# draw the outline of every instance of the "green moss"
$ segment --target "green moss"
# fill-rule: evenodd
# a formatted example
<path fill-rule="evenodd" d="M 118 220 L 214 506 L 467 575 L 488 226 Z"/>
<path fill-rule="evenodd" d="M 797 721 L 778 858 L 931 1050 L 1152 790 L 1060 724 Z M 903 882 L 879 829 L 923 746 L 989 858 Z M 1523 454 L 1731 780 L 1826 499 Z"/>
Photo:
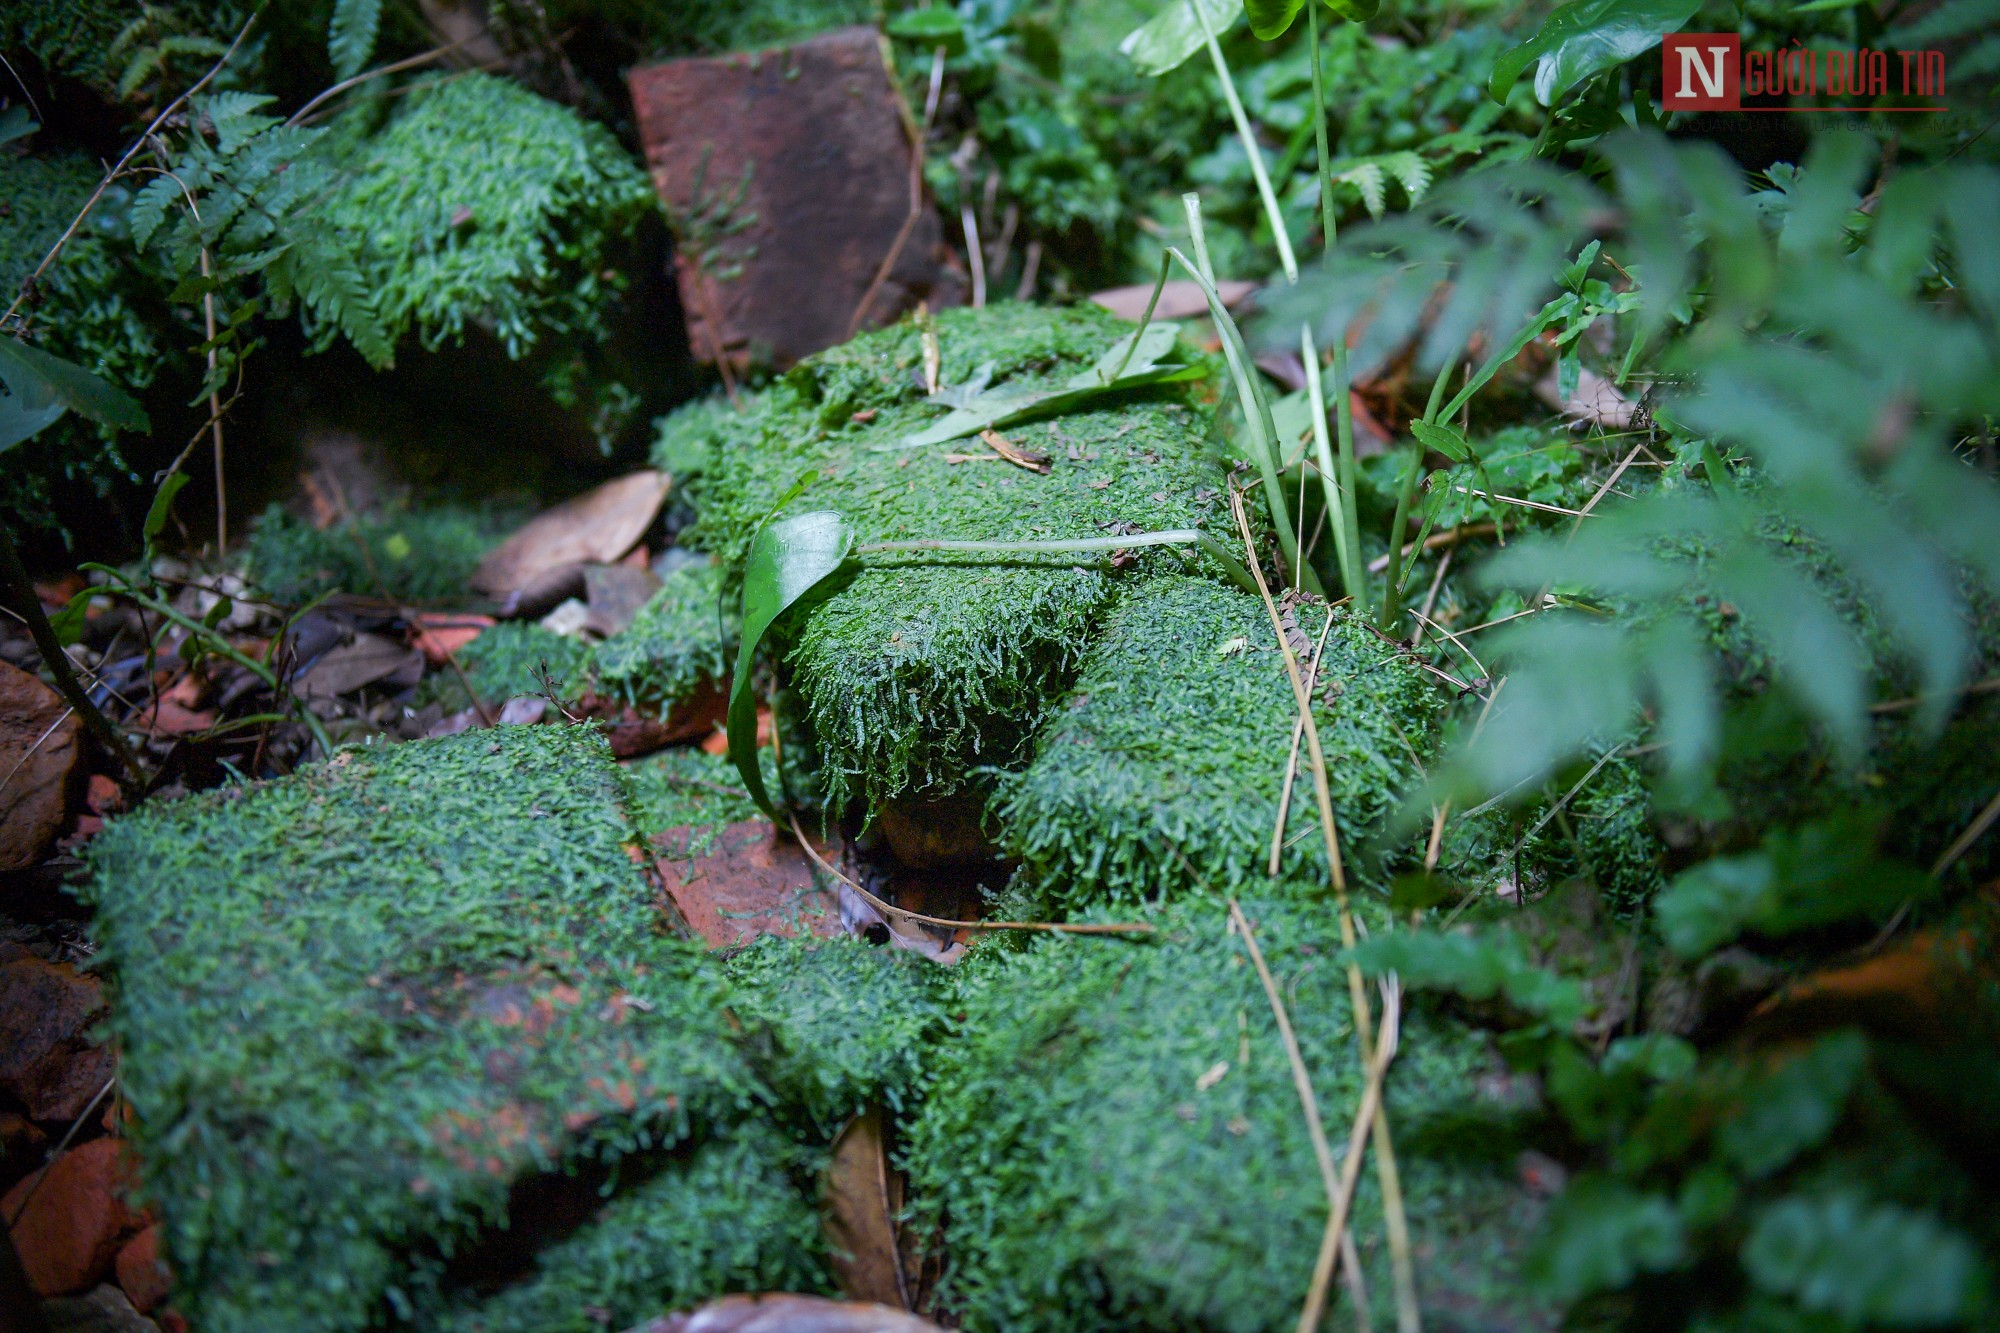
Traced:
<path fill-rule="evenodd" d="M 702 516 L 691 538 L 739 568 L 750 538 L 788 488 L 809 470 L 819 477 L 790 508 L 841 510 L 863 541 L 924 538 L 1051 539 L 1228 522 L 1220 512 L 1223 471 L 1201 448 L 1204 420 L 1181 385 L 1134 391 L 1058 419 L 1007 430 L 1009 440 L 1052 457 L 1047 477 L 996 461 L 949 462 L 950 455 L 987 453 L 976 441 L 913 450 L 894 447 L 904 436 L 936 419 L 942 409 L 922 402 L 920 331 L 906 322 L 810 358 L 762 395 L 737 447 L 716 452 L 692 496 Z M 1072 670 L 1113 582 L 1108 572 L 1037 558 L 982 562 L 874 558 L 850 587 L 796 625 L 788 660 L 809 721 L 825 752 L 828 785 L 836 802 L 857 794 L 876 804 L 909 790 L 939 793 L 958 788 L 978 767 L 1016 762 L 1039 710 Z M 1063 379 L 1092 361 L 1129 327 L 1093 307 L 1061 311 L 1004 305 L 946 312 L 936 321 L 946 384 L 963 384 L 990 363 L 995 382 L 1023 386 Z M 1156 550 L 1137 561 L 1144 568 L 1177 568 L 1180 556 Z"/>
<path fill-rule="evenodd" d="M 805 1152 L 769 1129 L 752 1129 L 701 1144 L 654 1176 L 619 1193 L 581 1229 L 540 1251 L 529 1274 L 498 1293 L 483 1296 L 461 1293 L 450 1298 L 442 1314 L 422 1322 L 439 1333 L 591 1333 L 638 1324 L 667 1310 L 689 1308 L 723 1295 L 745 1291 L 831 1291 L 820 1220 L 801 1177 L 816 1167 L 822 1154 Z"/>
<path fill-rule="evenodd" d="M 673 571 L 625 630 L 600 644 L 595 651 L 593 666 L 601 690 L 634 705 L 665 706 L 684 698 L 705 681 L 726 682 L 737 635 L 734 600 L 723 597 L 723 571 L 719 565 L 704 563 L 683 566 Z"/>
<path fill-rule="evenodd" d="M 252 582 L 281 601 L 297 604 L 331 592 L 347 591 L 412 603 L 432 603 L 466 599 L 466 583 L 485 554 L 507 534 L 514 516 L 499 512 L 448 504 L 415 509 L 396 509 L 316 529 L 273 504 L 257 520 L 248 543 L 247 572 Z"/>
<path fill-rule="evenodd" d="M 928 1055 L 945 1024 L 946 975 L 935 964 L 905 951 L 871 945 L 854 937 L 781 939 L 767 936 L 732 958 L 727 968 L 736 988 L 735 1012 L 748 1026 L 762 1030 L 760 1064 L 781 1096 L 802 1109 L 823 1134 L 836 1133 L 851 1116 L 876 1103 L 901 1113 L 913 1109 Z"/>
<path fill-rule="evenodd" d="M 617 771 L 603 738 L 591 729 L 546 726 L 484 730 L 441 740 L 349 752 L 284 780 L 148 805 L 92 840 L 88 898 L 116 996 L 113 1021 L 135 1148 L 176 1269 L 176 1302 L 197 1327 L 222 1332 L 267 1328 L 274 1309 L 297 1331 L 361 1328 L 409 1290 L 408 1249 L 452 1249 L 480 1227 L 503 1221 L 512 1184 L 571 1163 L 675 1143 L 756 1095 L 756 1082 L 730 1043 L 721 970 L 700 948 L 661 935 L 649 889 L 626 854 L 632 835 Z"/>
<path fill-rule="evenodd" d="M 758 811 L 732 763 L 723 755 L 711 755 L 693 746 L 667 749 L 623 765 L 635 822 L 647 838 L 674 828 L 711 828 L 758 817 Z M 775 772 L 766 752 L 766 783 L 775 782 Z M 706 847 L 696 846 L 696 855 Z"/>
<path fill-rule="evenodd" d="M 1268 1330 L 1295 1322 L 1324 1224 L 1327 1206 L 1284 1052 L 1267 1001 L 1219 902 L 1204 899 L 1156 916 L 1165 936 L 1152 944 L 1056 936 L 1011 952 L 983 945 L 961 965 L 957 1012 L 949 1039 L 939 1045 L 929 1099 L 909 1130 L 907 1164 L 922 1221 L 940 1221 L 946 1265 L 939 1300 L 971 1330 L 1105 1329 Z M 1403 1182 L 1432 1300 L 1465 1313 L 1476 1297 L 1452 1275 L 1464 1254 L 1479 1253 L 1487 1282 L 1504 1291 L 1509 1267 L 1504 1237 L 1520 1222 L 1506 1185 L 1514 1144 L 1504 1111 L 1478 1091 L 1489 1060 L 1480 1037 L 1421 1014 L 1407 1021 L 1389 1092 Z M 1332 914 L 1252 904 L 1247 909 L 1288 1006 L 1331 1136 L 1349 1124 L 1362 1086 Z M 1373 1292 L 1386 1298 L 1379 1200 L 1365 1172 L 1354 1215 Z"/>
<path fill-rule="evenodd" d="M 1036 739 L 1034 758 L 1024 771 L 1002 778 L 996 808 L 1003 847 L 1049 900 L 1068 906 L 1103 898 L 1144 899 L 1200 882 L 1219 892 L 1263 879 L 1297 708 L 1266 610 L 1258 599 L 1228 587 L 1189 577 L 1165 577 L 1126 589 L 1113 605 L 1064 706 L 1057 706 Z M 1430 757 L 1441 700 L 1426 678 L 1355 617 L 1336 611 L 1321 670 L 1316 713 L 1339 828 L 1349 859 Z M 1327 871 L 1309 773 L 1302 767 L 1288 812 L 1285 876 L 1324 884 Z M 1296 613 L 1300 630 L 1316 644 L 1327 612 L 1308 606 Z"/>
<path fill-rule="evenodd" d="M 602 336 L 602 315 L 624 284 L 605 262 L 612 237 L 628 233 L 653 206 L 650 184 L 609 131 L 507 80 L 475 72 L 459 75 L 398 100 L 387 126 L 343 155 L 343 182 L 323 206 L 330 225 L 357 238 L 377 312 L 394 337 L 413 331 L 427 349 L 461 339 L 468 323 L 485 328 L 516 358 L 545 334 Z M 355 144 L 353 126 L 336 126 L 332 143 Z M 366 105 L 349 114 L 365 123 L 377 110 Z"/>
<path fill-rule="evenodd" d="M 570 698 L 582 693 L 589 685 L 593 646 L 579 638 L 558 634 L 532 622 L 518 621 L 500 623 L 486 629 L 455 655 L 470 684 L 487 702 L 496 704 L 516 695 L 543 694 L 542 671 Z M 446 697 L 451 697 L 457 681 L 433 674 Z"/>
<path fill-rule="evenodd" d="M 655 467 L 668 473 L 682 489 L 708 470 L 716 456 L 738 442 L 753 440 L 756 434 L 755 395 L 745 395 L 746 410 L 739 411 L 725 398 L 716 396 L 695 400 L 654 421 L 656 438 L 651 448 L 651 461 Z"/>

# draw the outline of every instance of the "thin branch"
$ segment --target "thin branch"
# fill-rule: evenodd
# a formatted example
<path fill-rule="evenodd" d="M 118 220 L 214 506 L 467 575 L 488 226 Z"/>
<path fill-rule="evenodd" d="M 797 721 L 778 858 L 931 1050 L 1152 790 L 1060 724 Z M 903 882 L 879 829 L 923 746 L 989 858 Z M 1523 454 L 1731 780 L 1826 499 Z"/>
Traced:
<path fill-rule="evenodd" d="M 99 184 L 41 262 L 25 282 L 6 311 L 0 314 L 0 326 L 15 316 L 28 291 L 55 259 L 89 214 L 110 184 L 122 174 L 131 160 L 173 113 L 205 86 L 223 69 L 247 35 L 257 16 L 254 12 L 224 53 L 202 78 L 165 107 L 128 148 Z"/>
<path fill-rule="evenodd" d="M 449 54 L 469 40 L 468 36 L 441 47 L 363 72 L 337 83 L 317 94 L 284 122 L 288 128 L 300 124 L 308 114 L 332 98 L 365 82 L 433 62 Z"/>

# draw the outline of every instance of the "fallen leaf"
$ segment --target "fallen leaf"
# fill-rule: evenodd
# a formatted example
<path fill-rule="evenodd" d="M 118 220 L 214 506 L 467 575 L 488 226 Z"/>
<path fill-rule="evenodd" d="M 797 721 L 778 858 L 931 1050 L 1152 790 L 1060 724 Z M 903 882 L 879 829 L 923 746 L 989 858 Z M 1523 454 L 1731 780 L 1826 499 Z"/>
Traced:
<path fill-rule="evenodd" d="M 35 675 L 0 662 L 0 870 L 20 868 L 36 863 L 67 817 L 71 774 L 79 758 L 79 723 L 62 699 Z"/>
<path fill-rule="evenodd" d="M 761 708 L 757 711 L 755 744 L 758 749 L 768 746 L 772 738 L 772 715 L 768 709 Z M 725 731 L 717 730 L 701 742 L 700 748 L 706 753 L 713 755 L 727 755 L 727 739 Z"/>
<path fill-rule="evenodd" d="M 840 1301 L 822 1297 L 785 1294 L 731 1295 L 689 1312 L 666 1315 L 633 1328 L 626 1333 L 945 1333 L 939 1326 L 910 1313 L 875 1303 Z"/>
<path fill-rule="evenodd" d="M 1230 1063 L 1226 1060 L 1218 1061 L 1197 1078 L 1196 1085 L 1197 1091 L 1206 1092 L 1215 1086 L 1230 1071 Z"/>
<path fill-rule="evenodd" d="M 406 688 L 420 681 L 424 667 L 424 654 L 381 635 L 361 632 L 349 641 L 322 654 L 295 682 L 295 693 L 306 699 L 334 698 L 377 683 L 393 688 Z"/>
<path fill-rule="evenodd" d="M 1557 371 L 1553 369 L 1533 385 L 1536 395 L 1569 418 L 1611 430 L 1623 430 L 1632 426 L 1638 407 L 1621 392 L 1613 382 L 1585 366 L 1580 370 L 1575 393 L 1566 399 L 1560 394 Z"/>
<path fill-rule="evenodd" d="M 1199 317 L 1208 314 L 1207 303 L 1199 285 L 1191 280 L 1176 280 L 1165 283 L 1152 317 L 1156 320 L 1173 320 Z M 1128 322 L 1137 323 L 1144 315 L 1155 285 L 1148 283 L 1106 289 L 1090 294 L 1089 300 Z M 1223 280 L 1215 285 L 1225 307 L 1234 308 L 1256 291 L 1257 283 L 1237 280 Z"/>
<path fill-rule="evenodd" d="M 665 716 L 644 712 L 624 702 L 588 692 L 572 707 L 577 716 L 597 721 L 608 737 L 615 758 L 624 759 L 648 754 L 663 748 L 711 735 L 725 718 L 727 697 L 718 683 L 704 680 L 687 696 L 673 705 Z"/>
<path fill-rule="evenodd" d="M 534 517 L 487 556 L 471 579 L 473 589 L 501 598 L 520 593 L 569 566 L 592 563 L 613 564 L 633 548 L 651 524 L 672 486 L 669 475 L 656 470 L 642 470 L 608 483 Z"/>
<path fill-rule="evenodd" d="M 588 608 L 586 628 L 603 637 L 609 637 L 622 632 L 631 625 L 638 612 L 661 586 L 661 580 L 647 566 L 607 565 L 585 566 L 586 599 Z"/>
<path fill-rule="evenodd" d="M 443 666 L 496 621 L 490 616 L 459 613 L 418 613 L 412 644 L 432 666 Z"/>
<path fill-rule="evenodd" d="M 979 438 L 1004 459 L 1027 470 L 1045 475 L 1051 471 L 1050 455 L 1014 444 L 995 430 L 989 428 L 979 432 Z"/>
<path fill-rule="evenodd" d="M 871 1106 L 852 1119 L 836 1139 L 823 1182 L 823 1222 L 832 1254 L 833 1269 L 842 1293 L 851 1298 L 904 1308 L 910 1304 L 896 1228 L 903 1190 L 901 1178 L 889 1165 L 885 1144 L 885 1114 L 880 1106 Z"/>

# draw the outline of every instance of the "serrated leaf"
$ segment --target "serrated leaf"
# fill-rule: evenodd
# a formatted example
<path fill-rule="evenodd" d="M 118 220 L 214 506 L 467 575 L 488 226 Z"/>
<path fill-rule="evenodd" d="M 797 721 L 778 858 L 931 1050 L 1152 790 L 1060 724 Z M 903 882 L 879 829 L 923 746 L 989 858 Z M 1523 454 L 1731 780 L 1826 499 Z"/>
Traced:
<path fill-rule="evenodd" d="M 1433 423 L 1418 419 L 1410 422 L 1410 428 L 1413 435 L 1425 448 L 1442 454 L 1454 462 L 1465 462 L 1471 455 L 1471 449 L 1463 433 L 1456 427 L 1447 423 Z"/>
<path fill-rule="evenodd" d="M 1683 1222 L 1671 1199 L 1601 1177 L 1587 1175 L 1576 1180 L 1555 1201 L 1525 1264 L 1526 1275 L 1539 1290 L 1564 1303 L 1594 1292 L 1622 1288 L 1642 1273 L 1667 1271 L 1684 1263 L 1688 1253 Z"/>
<path fill-rule="evenodd" d="M 1777 1068 L 1753 1078 L 1744 1089 L 1735 1114 L 1723 1120 L 1717 1131 L 1717 1147 L 1746 1176 L 1755 1179 L 1771 1175 L 1825 1141 L 1839 1121 L 1867 1062 L 1868 1046 L 1860 1033 L 1846 1030 L 1824 1037 L 1804 1053 L 1783 1061 Z"/>
<path fill-rule="evenodd" d="M 348 79 L 360 72 L 372 53 L 376 42 L 381 12 L 381 0 L 336 0 L 329 24 L 328 52 L 337 78 Z"/>
<path fill-rule="evenodd" d="M 1504 103 L 1511 89 L 1531 63 L 1536 65 L 1535 93 L 1542 106 L 1553 106 L 1562 95 L 1596 73 L 1617 66 L 1658 45 L 1665 34 L 1679 30 L 1700 9 L 1700 0 L 1573 0 L 1552 12 L 1533 37 L 1503 53 L 1496 62 L 1488 86 L 1492 99 Z"/>
<path fill-rule="evenodd" d="M 1792 1196 L 1767 1207 L 1758 1218 L 1742 1250 L 1743 1267 L 1763 1290 L 1790 1297 L 1808 1309 L 1827 1312 L 1856 1323 L 1911 1327 L 1949 1324 L 1973 1315 L 1985 1285 L 1977 1252 L 1967 1239 L 1930 1216 L 1892 1204 L 1873 1203 L 1852 1192 L 1841 1192 L 1822 1197 Z"/>
<path fill-rule="evenodd" d="M 844 518 L 836 511 L 812 511 L 766 524 L 753 538 L 744 570 L 740 640 L 732 678 L 726 726 L 729 754 L 759 808 L 775 820 L 778 814 L 763 782 L 756 745 L 756 697 L 751 687 L 755 656 L 771 626 L 788 610 L 830 596 L 848 565 L 855 538 Z"/>
<path fill-rule="evenodd" d="M 1202 16 L 1219 40 L 1244 11 L 1244 0 L 1168 0 L 1154 18 L 1121 40 L 1119 49 L 1145 77 L 1157 77 L 1179 66 L 1204 47 L 1205 37 L 1201 21 L 1190 7 L 1192 3 L 1200 3 Z"/>

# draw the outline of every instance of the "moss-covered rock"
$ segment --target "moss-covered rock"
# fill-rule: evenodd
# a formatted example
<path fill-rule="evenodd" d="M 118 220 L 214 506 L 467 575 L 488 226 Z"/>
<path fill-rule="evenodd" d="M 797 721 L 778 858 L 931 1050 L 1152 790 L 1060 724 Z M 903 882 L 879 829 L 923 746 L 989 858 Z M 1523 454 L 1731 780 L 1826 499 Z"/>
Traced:
<path fill-rule="evenodd" d="M 1002 778 L 996 808 L 1003 850 L 1019 861 L 1041 898 L 1067 907 L 1103 898 L 1145 899 L 1197 883 L 1224 891 L 1264 877 L 1298 708 L 1267 612 L 1257 597 L 1193 577 L 1170 576 L 1129 587 L 1118 596 L 1085 658 L 1067 705 L 1053 709 L 1024 771 Z M 1335 610 L 1315 693 L 1316 721 L 1326 759 L 1335 815 L 1349 858 L 1429 760 L 1442 700 L 1426 677 L 1356 617 Z M 1288 812 L 1283 875 L 1324 885 L 1328 867 L 1304 755 Z M 1321 606 L 1301 606 L 1294 613 L 1300 631 L 1316 645 L 1329 613 Z"/>
<path fill-rule="evenodd" d="M 957 1012 L 922 1110 L 909 1129 L 907 1166 L 923 1218 L 942 1224 L 942 1305 L 972 1330 L 1265 1330 L 1291 1326 L 1307 1286 L 1328 1208 L 1283 1048 L 1264 993 L 1220 902 L 1207 898 L 1155 916 L 1163 937 L 1144 943 L 1052 936 L 1020 950 L 981 946 L 961 966 Z M 1460 1310 L 1504 1304 L 1511 1256 L 1506 1236 L 1521 1222 L 1507 1183 L 1514 1144 L 1505 1108 L 1480 1093 L 1489 1058 L 1482 1038 L 1456 1025 L 1419 1016 L 1407 1018 L 1389 1092 L 1403 1185 L 1434 1301 Z M 1363 1085 L 1331 910 L 1247 906 L 1286 1001 L 1331 1137 L 1350 1123 Z M 1379 1202 L 1371 1172 L 1364 1172 L 1353 1219 L 1378 1305 L 1388 1298 Z"/>
<path fill-rule="evenodd" d="M 726 682 L 738 630 L 735 605 L 723 596 L 723 569 L 707 561 L 675 568 L 626 629 L 606 640 L 593 651 L 592 669 L 599 691 L 636 706 L 664 707 L 687 697 L 705 682 Z"/>
<path fill-rule="evenodd" d="M 820 1132 L 830 1135 L 872 1103 L 900 1113 L 913 1110 L 931 1048 L 944 1030 L 948 975 L 928 960 L 910 952 L 873 946 L 857 938 L 765 937 L 732 958 L 727 967 L 736 988 L 735 1013 L 748 1025 L 760 1029 L 760 1064 L 781 1096 L 805 1112 Z"/>
<path fill-rule="evenodd" d="M 804 1149 L 769 1128 L 749 1127 L 677 1154 L 652 1176 L 626 1187 L 583 1226 L 537 1252 L 526 1275 L 494 1292 L 469 1286 L 447 1291 L 439 1311 L 417 1321 L 438 1333 L 595 1333 L 638 1324 L 667 1310 L 690 1308 L 725 1294 L 743 1291 L 830 1291 L 830 1272 L 811 1182 L 825 1154 Z"/>
<path fill-rule="evenodd" d="M 490 626 L 455 654 L 474 690 L 491 703 L 519 695 L 544 693 L 543 674 L 570 698 L 589 688 L 593 646 L 581 638 L 556 633 L 532 622 L 514 621 Z M 455 679 L 432 676 L 448 697 L 454 689 Z"/>
<path fill-rule="evenodd" d="M 632 834 L 619 777 L 603 739 L 589 728 L 498 728 L 384 749 L 350 750 L 285 780 L 154 805 L 114 822 L 93 842 L 88 895 L 115 989 L 114 1024 L 146 1194 L 159 1214 L 183 1312 L 203 1330 L 267 1329 L 275 1310 L 297 1331 L 361 1328 L 413 1295 L 409 1250 L 453 1249 L 480 1228 L 506 1220 L 510 1189 L 525 1178 L 682 1140 L 758 1095 L 758 1081 L 732 1042 L 720 967 L 696 946 L 663 935 L 647 887 L 627 853 Z"/>
<path fill-rule="evenodd" d="M 712 449 L 693 491 L 700 518 L 691 538 L 739 569 L 752 534 L 805 473 L 818 477 L 790 507 L 842 511 L 861 541 L 924 539 L 1051 539 L 1227 523 L 1221 465 L 1202 451 L 1205 423 L 1184 386 L 1170 385 L 1107 396 L 1084 409 L 1004 432 L 1015 445 L 1050 456 L 1045 476 L 994 458 L 976 439 L 910 450 L 899 442 L 938 419 L 943 409 L 923 401 L 923 331 L 907 321 L 810 358 L 762 394 L 744 424 L 708 422 L 702 433 L 728 432 L 735 447 Z M 841 595 L 814 609 L 795 629 L 788 660 L 808 718 L 824 749 L 828 784 L 836 800 L 857 795 L 876 805 L 904 793 L 942 794 L 962 786 L 978 767 L 1016 762 L 1039 711 L 1072 671 L 1114 581 L 1107 570 L 1038 557 L 941 560 L 929 553 L 922 559 L 875 558 Z M 946 312 L 935 321 L 945 385 L 964 385 L 989 372 L 993 383 L 1023 388 L 1056 384 L 1093 362 L 1130 327 L 1094 307 L 1058 311 L 1005 305 Z M 1158 549 L 1139 558 L 1143 567 L 1175 568 L 1181 557 Z"/>

